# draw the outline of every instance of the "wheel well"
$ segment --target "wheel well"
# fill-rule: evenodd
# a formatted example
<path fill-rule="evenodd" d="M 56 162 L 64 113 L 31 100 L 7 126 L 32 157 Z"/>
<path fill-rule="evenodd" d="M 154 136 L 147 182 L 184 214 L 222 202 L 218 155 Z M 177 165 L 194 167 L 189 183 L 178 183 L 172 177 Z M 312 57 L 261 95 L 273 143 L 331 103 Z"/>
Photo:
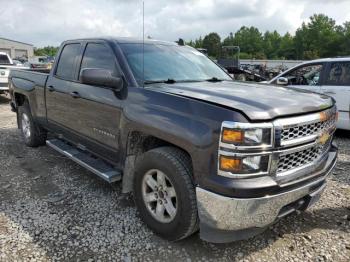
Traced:
<path fill-rule="evenodd" d="M 138 157 L 144 153 L 155 148 L 166 146 L 169 146 L 177 148 L 184 152 L 189 158 L 191 164 L 191 168 L 193 167 L 191 155 L 187 151 L 180 147 L 169 142 L 156 137 L 151 135 L 145 134 L 138 131 L 134 131 L 129 134 L 127 146 L 127 155 L 126 157 L 123 178 L 123 190 L 122 188 L 123 193 L 128 193 L 132 191 L 134 174 L 134 168 Z"/>
<path fill-rule="evenodd" d="M 14 94 L 16 105 L 18 106 L 16 107 L 21 106 L 22 106 L 27 98 L 25 95 L 17 93 Z"/>

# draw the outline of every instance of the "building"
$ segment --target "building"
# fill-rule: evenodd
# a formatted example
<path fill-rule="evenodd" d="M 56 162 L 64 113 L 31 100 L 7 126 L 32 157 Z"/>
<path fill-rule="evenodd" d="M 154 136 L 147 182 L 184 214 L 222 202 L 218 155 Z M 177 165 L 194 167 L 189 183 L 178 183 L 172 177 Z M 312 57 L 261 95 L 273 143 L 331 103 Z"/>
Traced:
<path fill-rule="evenodd" d="M 4 52 L 8 54 L 9 54 L 12 59 L 21 58 L 25 58 L 27 59 L 34 56 L 34 46 L 31 44 L 21 42 L 0 37 L 0 52 Z"/>

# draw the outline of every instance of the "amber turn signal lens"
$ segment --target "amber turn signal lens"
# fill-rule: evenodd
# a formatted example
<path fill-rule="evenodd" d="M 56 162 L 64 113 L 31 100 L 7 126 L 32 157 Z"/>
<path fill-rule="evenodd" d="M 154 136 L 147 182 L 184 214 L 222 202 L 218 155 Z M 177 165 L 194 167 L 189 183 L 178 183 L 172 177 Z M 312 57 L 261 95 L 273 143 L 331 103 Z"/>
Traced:
<path fill-rule="evenodd" d="M 220 156 L 220 169 L 224 171 L 240 171 L 241 169 L 241 159 L 238 159 L 224 156 Z"/>
<path fill-rule="evenodd" d="M 222 136 L 222 140 L 223 142 L 234 143 L 242 143 L 244 138 L 244 134 L 243 131 L 239 130 L 228 129 L 224 128 L 223 131 Z"/>

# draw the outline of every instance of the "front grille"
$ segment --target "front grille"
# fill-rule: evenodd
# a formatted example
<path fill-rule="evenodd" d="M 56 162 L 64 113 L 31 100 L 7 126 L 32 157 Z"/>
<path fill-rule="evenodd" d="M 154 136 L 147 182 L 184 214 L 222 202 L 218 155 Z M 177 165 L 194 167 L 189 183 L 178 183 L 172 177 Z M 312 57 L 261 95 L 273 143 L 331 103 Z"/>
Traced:
<path fill-rule="evenodd" d="M 323 130 L 327 130 L 334 126 L 335 122 L 335 117 L 332 117 L 327 120 L 322 122 L 316 122 L 309 124 L 301 125 L 288 128 L 282 130 L 281 137 L 281 141 L 288 141 L 294 139 L 305 137 L 321 133 Z"/>
<path fill-rule="evenodd" d="M 281 155 L 278 162 L 277 175 L 280 175 L 285 172 L 311 163 L 322 157 L 328 150 L 330 146 L 331 140 L 330 138 L 327 143 L 323 145 L 319 144 L 310 148 L 305 149 L 297 152 Z"/>
<path fill-rule="evenodd" d="M 280 133 L 279 134 L 280 142 L 282 146 L 289 146 L 295 144 L 299 144 L 303 142 L 311 142 L 311 140 L 315 139 L 318 135 L 326 132 L 330 132 L 331 129 L 335 129 L 336 119 L 336 108 L 334 107 L 323 112 L 297 117 L 278 120 L 277 119 L 276 124 Z"/>

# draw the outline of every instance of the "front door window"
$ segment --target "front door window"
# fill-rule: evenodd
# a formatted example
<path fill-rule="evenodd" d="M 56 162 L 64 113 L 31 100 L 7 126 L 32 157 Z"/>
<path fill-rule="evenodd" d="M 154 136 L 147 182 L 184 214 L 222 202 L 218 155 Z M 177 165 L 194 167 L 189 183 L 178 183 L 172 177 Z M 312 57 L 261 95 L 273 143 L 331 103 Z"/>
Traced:
<path fill-rule="evenodd" d="M 314 64 L 312 65 L 308 65 L 301 67 L 298 68 L 284 75 L 288 80 L 288 84 L 291 85 L 295 85 L 314 86 L 319 84 L 320 76 L 320 74 L 322 70 L 322 64 Z"/>

